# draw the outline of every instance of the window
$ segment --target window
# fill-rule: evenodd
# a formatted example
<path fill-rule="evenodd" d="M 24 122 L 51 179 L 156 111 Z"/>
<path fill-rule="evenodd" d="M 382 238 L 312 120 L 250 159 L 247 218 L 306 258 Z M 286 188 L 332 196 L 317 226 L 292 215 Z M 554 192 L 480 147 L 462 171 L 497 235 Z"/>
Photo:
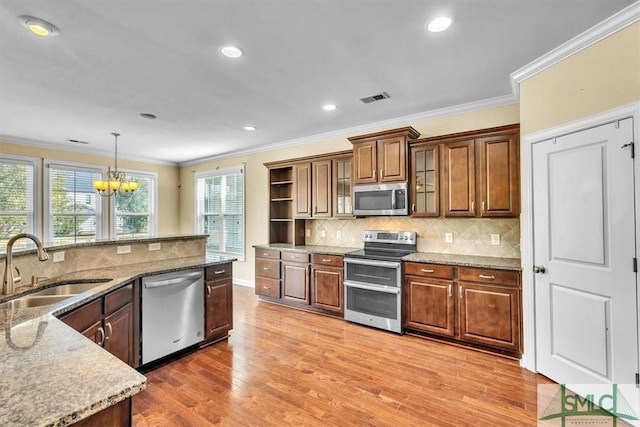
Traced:
<path fill-rule="evenodd" d="M 240 166 L 196 174 L 197 227 L 197 231 L 209 235 L 207 242 L 207 252 L 236 256 L 240 261 L 244 260 L 244 166 Z"/>
<path fill-rule="evenodd" d="M 116 238 L 145 237 L 155 236 L 156 232 L 156 213 L 155 199 L 157 175 L 153 174 L 133 172 L 127 172 L 127 179 L 136 181 L 139 185 L 138 189 L 132 193 L 125 194 L 119 193 L 114 196 L 115 214 L 114 229 L 111 234 Z"/>
<path fill-rule="evenodd" d="M 0 160 L 0 204 L 0 247 L 4 248 L 10 236 L 20 233 L 40 233 L 36 223 L 37 213 L 37 186 L 38 160 L 15 156 L 1 155 Z M 28 242 L 25 238 L 15 243 L 15 248 L 25 248 Z"/>
<path fill-rule="evenodd" d="M 45 232 L 48 241 L 64 244 L 92 241 L 103 237 L 102 231 L 104 227 L 103 205 L 107 202 L 94 189 L 92 185 L 93 180 L 101 179 L 102 169 L 80 166 L 75 164 L 47 163 L 47 170 L 45 188 L 45 198 L 48 202 L 45 212 L 47 226 Z"/>

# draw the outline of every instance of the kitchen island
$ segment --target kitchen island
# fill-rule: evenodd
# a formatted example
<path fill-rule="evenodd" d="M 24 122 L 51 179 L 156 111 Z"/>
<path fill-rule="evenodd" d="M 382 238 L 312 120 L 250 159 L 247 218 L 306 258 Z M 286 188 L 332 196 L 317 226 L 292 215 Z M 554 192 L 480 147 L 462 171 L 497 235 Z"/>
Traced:
<path fill-rule="evenodd" d="M 61 315 L 122 287 L 143 276 L 182 270 L 190 268 L 204 268 L 232 262 L 235 258 L 202 255 L 196 256 L 71 272 L 50 279 L 36 288 L 19 287 L 13 295 L 0 297 L 0 303 L 63 283 L 82 281 L 90 282 L 99 279 L 110 279 L 87 291 L 51 305 L 37 307 L 11 308 L 0 309 L 0 329 L 6 338 L 0 345 L 0 425 L 7 426 L 37 425 L 48 426 L 65 426 L 91 416 L 128 399 L 145 388 L 146 380 L 144 376 L 58 319 Z"/>

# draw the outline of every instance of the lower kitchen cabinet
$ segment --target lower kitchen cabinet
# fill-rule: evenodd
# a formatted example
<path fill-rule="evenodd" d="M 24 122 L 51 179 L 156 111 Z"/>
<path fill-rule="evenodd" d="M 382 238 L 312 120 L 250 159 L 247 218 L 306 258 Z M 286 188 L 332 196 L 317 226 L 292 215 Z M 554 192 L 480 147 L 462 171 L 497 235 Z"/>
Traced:
<path fill-rule="evenodd" d="M 451 338 L 460 342 L 483 345 L 483 348 L 501 350 L 516 355 L 521 354 L 521 307 L 520 272 L 513 271 L 465 267 L 456 267 L 433 264 L 405 263 L 405 279 L 404 296 L 405 300 L 404 323 L 405 329 Z"/>
<path fill-rule="evenodd" d="M 205 335 L 203 344 L 207 344 L 227 337 L 229 332 L 233 327 L 233 315 L 232 300 L 233 296 L 232 281 L 232 263 L 213 266 L 205 269 Z"/>
<path fill-rule="evenodd" d="M 277 250 L 256 248 L 255 255 L 255 294 L 275 298 L 280 298 L 280 251 Z"/>
<path fill-rule="evenodd" d="M 282 266 L 283 299 L 304 304 L 310 304 L 309 281 L 309 254 L 294 252 L 281 252 Z"/>
<path fill-rule="evenodd" d="M 312 254 L 311 286 L 312 290 L 312 305 L 317 308 L 334 312 L 341 314 L 344 312 L 343 302 L 344 298 L 343 277 L 343 257 L 335 255 Z"/>
<path fill-rule="evenodd" d="M 127 398 L 127 399 L 108 407 L 103 410 L 73 424 L 76 427 L 94 427 L 98 426 L 111 427 L 129 427 L 132 425 L 131 402 L 131 398 Z"/>
<path fill-rule="evenodd" d="M 129 365 L 136 368 L 139 364 L 137 346 L 137 328 L 134 328 L 135 323 L 134 295 L 135 287 L 133 282 L 100 298 L 61 316 L 60 320 L 86 336 Z"/>

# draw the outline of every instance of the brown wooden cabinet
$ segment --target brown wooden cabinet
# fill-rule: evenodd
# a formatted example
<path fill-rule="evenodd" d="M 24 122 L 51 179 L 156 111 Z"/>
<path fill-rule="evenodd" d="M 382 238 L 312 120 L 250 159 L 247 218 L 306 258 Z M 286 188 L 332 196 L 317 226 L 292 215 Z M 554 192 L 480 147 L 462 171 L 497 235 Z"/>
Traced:
<path fill-rule="evenodd" d="M 294 176 L 294 186 L 295 190 L 294 199 L 294 218 L 310 218 L 312 214 L 312 191 L 311 187 L 312 183 L 312 174 L 311 163 L 305 163 L 301 164 L 297 164 L 293 166 Z"/>
<path fill-rule="evenodd" d="M 347 138 L 353 143 L 354 184 L 368 184 L 381 182 L 395 182 L 407 180 L 407 142 L 418 137 L 419 133 L 411 127 L 406 127 L 377 133 Z"/>
<path fill-rule="evenodd" d="M 311 199 L 312 211 L 311 216 L 315 218 L 332 217 L 332 161 L 329 159 L 327 160 L 316 161 L 312 162 L 312 186 Z"/>
<path fill-rule="evenodd" d="M 508 133 L 484 137 L 476 139 L 476 147 L 479 167 L 478 182 L 480 206 L 479 217 L 512 217 L 519 215 L 520 198 L 519 161 L 518 144 L 519 136 L 516 130 Z"/>
<path fill-rule="evenodd" d="M 443 180 L 444 208 L 444 216 L 476 217 L 475 204 L 476 197 L 475 168 L 475 150 L 474 139 L 442 144 L 443 160 Z"/>
<path fill-rule="evenodd" d="M 333 181 L 333 217 L 353 217 L 352 206 L 352 154 L 348 156 L 340 157 L 332 159 Z"/>
<path fill-rule="evenodd" d="M 311 275 L 312 305 L 317 308 L 342 314 L 344 310 L 343 302 L 344 298 L 343 279 L 343 257 L 338 255 L 312 254 L 311 259 L 312 264 Z"/>
<path fill-rule="evenodd" d="M 233 327 L 233 305 L 232 266 L 231 262 L 230 263 L 207 267 L 205 271 L 205 328 L 204 345 L 227 337 L 229 332 Z"/>
<path fill-rule="evenodd" d="M 108 351 L 132 367 L 137 367 L 139 363 L 137 341 L 138 331 L 137 322 L 135 322 L 134 295 L 135 286 L 133 282 L 127 285 L 61 316 L 62 321 L 103 347 Z"/>
<path fill-rule="evenodd" d="M 411 183 L 410 187 L 411 213 L 412 217 L 436 217 L 440 215 L 440 174 L 439 144 L 429 143 L 423 144 L 412 145 L 410 149 Z"/>
<path fill-rule="evenodd" d="M 514 271 L 465 267 L 455 267 L 436 264 L 405 263 L 404 312 L 404 327 L 409 330 L 424 332 L 454 339 L 459 342 L 479 344 L 488 348 L 504 350 L 515 355 L 521 353 L 521 316 L 520 273 Z"/>
<path fill-rule="evenodd" d="M 255 294 L 276 298 L 280 298 L 280 289 L 281 285 L 280 278 L 280 251 L 271 249 L 255 248 Z"/>
<path fill-rule="evenodd" d="M 282 298 L 297 303 L 306 304 L 310 304 L 309 279 L 309 254 L 297 252 L 285 252 L 283 251 L 281 255 L 282 261 Z"/>

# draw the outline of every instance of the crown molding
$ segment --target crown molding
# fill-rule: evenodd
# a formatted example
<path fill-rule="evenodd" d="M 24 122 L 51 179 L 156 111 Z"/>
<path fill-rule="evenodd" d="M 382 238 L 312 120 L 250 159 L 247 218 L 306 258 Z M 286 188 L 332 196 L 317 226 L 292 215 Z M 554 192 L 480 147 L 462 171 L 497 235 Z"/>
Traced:
<path fill-rule="evenodd" d="M 72 145 L 68 146 L 55 143 L 9 136 L 0 134 L 0 142 L 21 145 L 26 145 L 34 147 L 38 147 L 67 152 L 71 152 L 104 157 L 113 158 L 115 152 L 105 150 L 93 149 L 84 145 Z M 151 164 L 178 167 L 178 162 L 172 162 L 138 156 L 122 155 L 122 153 L 118 153 L 118 159 L 141 162 Z"/>
<path fill-rule="evenodd" d="M 567 58 L 615 33 L 636 22 L 640 19 L 640 1 L 637 1 L 580 34 L 512 73 L 511 74 L 511 85 L 514 97 L 518 101 L 520 94 L 520 83 L 525 80 Z"/>
<path fill-rule="evenodd" d="M 487 109 L 518 103 L 512 94 L 498 97 L 482 100 L 415 114 L 376 122 L 368 124 L 313 135 L 274 143 L 242 150 L 235 151 L 179 163 L 180 167 L 189 166 L 262 152 L 336 138 L 345 138 L 360 134 L 366 134 L 385 130 L 390 128 L 410 125 L 416 122 Z"/>

